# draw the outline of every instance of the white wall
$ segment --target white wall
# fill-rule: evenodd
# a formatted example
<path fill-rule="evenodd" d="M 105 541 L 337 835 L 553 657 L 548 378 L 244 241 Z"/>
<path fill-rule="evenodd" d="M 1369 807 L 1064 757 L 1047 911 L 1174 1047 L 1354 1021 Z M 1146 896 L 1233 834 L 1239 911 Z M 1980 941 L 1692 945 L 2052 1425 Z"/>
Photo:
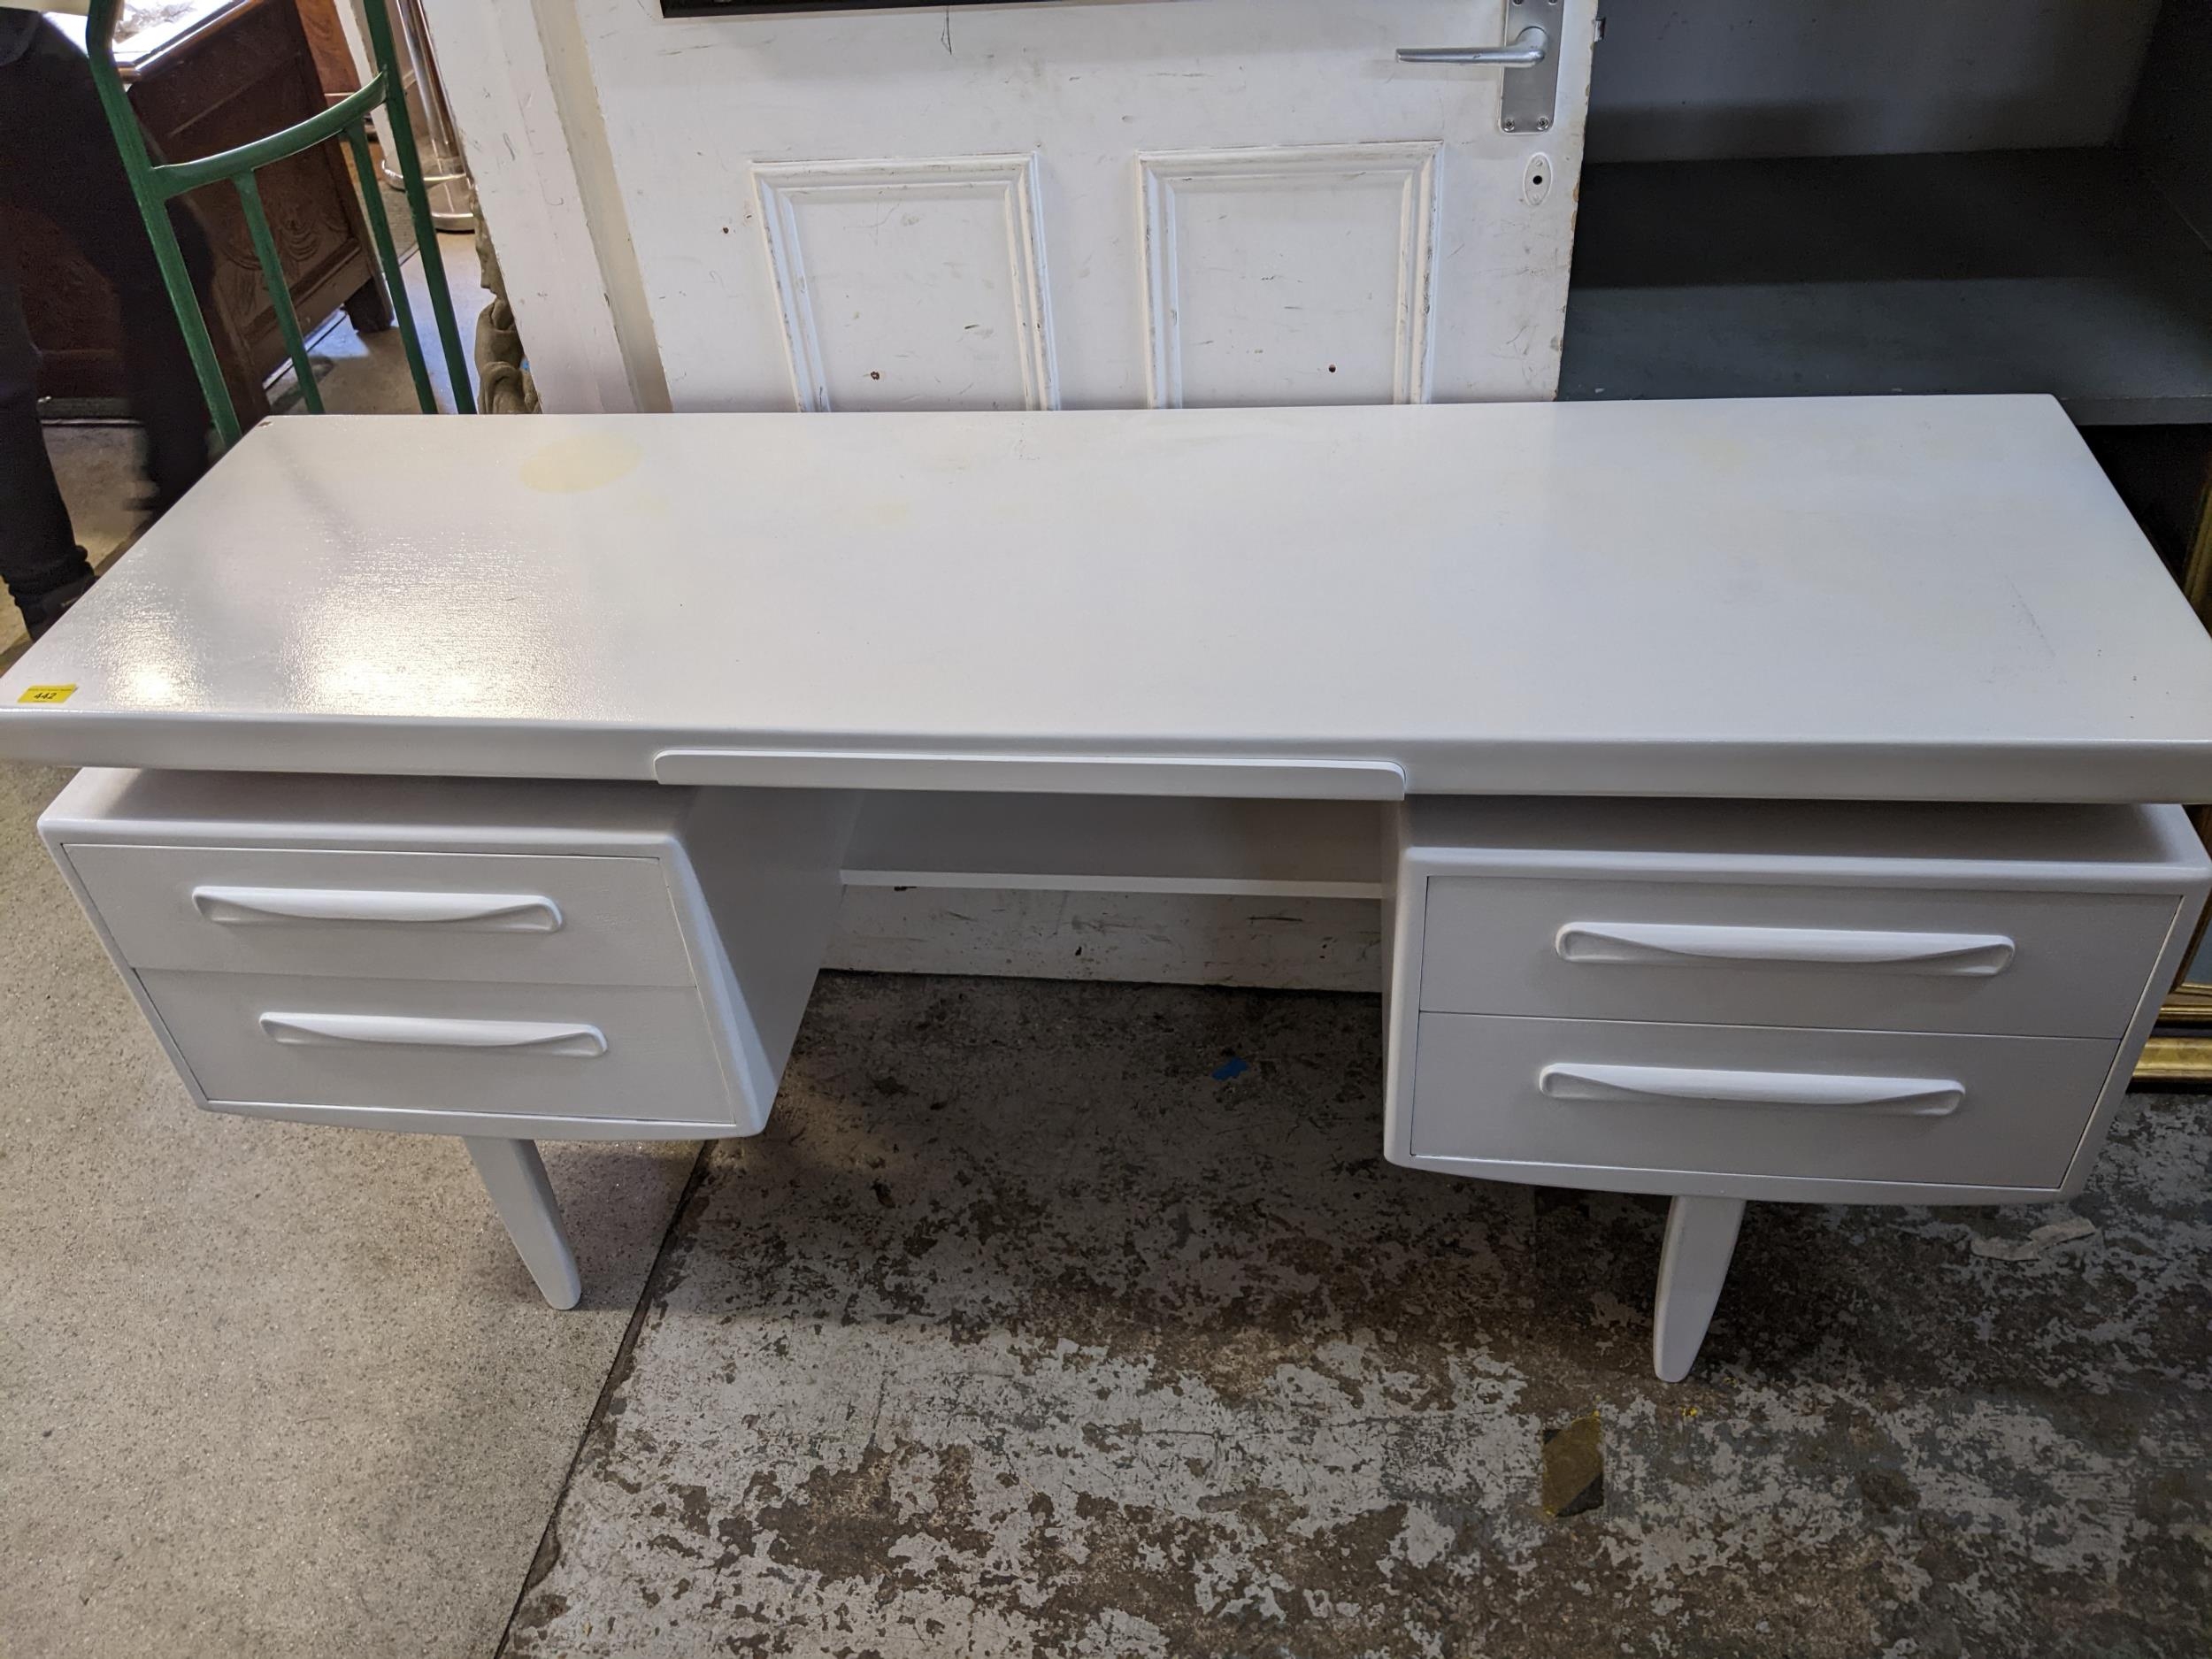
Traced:
<path fill-rule="evenodd" d="M 596 92 L 577 30 L 573 0 L 423 0 L 434 53 L 544 408 L 552 413 L 666 410 L 668 393 L 627 227 L 626 206 L 610 160 Z"/>
<path fill-rule="evenodd" d="M 2101 145 L 2116 136 L 2133 92 L 2160 0 L 1609 0 L 1594 74 L 1587 157 L 1590 162 Z"/>

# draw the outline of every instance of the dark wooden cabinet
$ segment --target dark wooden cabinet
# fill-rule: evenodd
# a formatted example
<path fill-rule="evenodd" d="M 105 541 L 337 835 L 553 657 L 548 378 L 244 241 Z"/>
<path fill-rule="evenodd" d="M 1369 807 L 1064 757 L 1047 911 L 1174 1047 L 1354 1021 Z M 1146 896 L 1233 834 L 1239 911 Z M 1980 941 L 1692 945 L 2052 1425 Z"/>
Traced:
<path fill-rule="evenodd" d="M 117 55 L 135 109 L 158 153 L 170 161 L 198 158 L 281 129 L 320 111 L 326 101 L 294 0 L 204 0 L 118 43 Z M 303 328 L 310 332 L 342 307 L 365 332 L 388 324 L 391 312 L 373 262 L 349 165 L 340 147 L 329 144 L 266 167 L 259 176 L 263 197 Z M 27 321 L 42 353 L 41 394 L 68 399 L 116 398 L 125 392 L 115 303 L 104 280 L 56 228 L 34 214 L 9 211 L 6 240 L 17 250 Z M 287 360 L 285 348 L 234 188 L 219 183 L 188 198 L 208 230 L 216 267 L 206 316 L 241 420 L 250 425 L 268 411 L 263 380 Z"/>
<path fill-rule="evenodd" d="M 338 0 L 294 0 L 326 100 L 334 101 L 357 89 L 362 81 L 337 11 Z"/>

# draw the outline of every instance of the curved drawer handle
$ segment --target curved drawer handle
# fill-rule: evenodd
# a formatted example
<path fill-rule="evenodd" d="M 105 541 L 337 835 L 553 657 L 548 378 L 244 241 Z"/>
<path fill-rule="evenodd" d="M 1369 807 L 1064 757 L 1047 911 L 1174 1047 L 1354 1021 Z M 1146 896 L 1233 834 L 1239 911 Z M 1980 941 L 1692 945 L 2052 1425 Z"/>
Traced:
<path fill-rule="evenodd" d="M 598 1027 L 580 1024 L 347 1014 L 264 1012 L 257 1021 L 264 1033 L 280 1045 L 306 1047 L 401 1047 L 533 1053 L 559 1057 L 595 1058 L 608 1052 L 608 1041 Z"/>
<path fill-rule="evenodd" d="M 1646 923 L 1573 922 L 1561 927 L 1555 940 L 1556 954 L 1570 963 L 1688 966 L 1743 963 L 1856 967 L 1953 977 L 1993 977 L 2010 965 L 2016 952 L 2015 941 L 2008 936 L 1775 927 L 1701 926 Z"/>
<path fill-rule="evenodd" d="M 548 933 L 559 931 L 564 920 L 558 905 L 548 896 L 523 894 L 482 894 L 203 886 L 192 889 L 192 903 L 209 921 L 233 926 L 348 923 L 393 925 L 438 925 L 467 931 Z"/>
<path fill-rule="evenodd" d="M 1965 1103 L 1965 1086 L 1955 1080 L 1906 1078 L 1559 1063 L 1545 1066 L 1536 1080 L 1542 1094 L 1563 1101 L 1626 1102 L 1680 1102 L 1701 1103 L 1776 1105 L 1855 1110 L 1885 1115 L 1938 1117 L 1952 1115 Z"/>

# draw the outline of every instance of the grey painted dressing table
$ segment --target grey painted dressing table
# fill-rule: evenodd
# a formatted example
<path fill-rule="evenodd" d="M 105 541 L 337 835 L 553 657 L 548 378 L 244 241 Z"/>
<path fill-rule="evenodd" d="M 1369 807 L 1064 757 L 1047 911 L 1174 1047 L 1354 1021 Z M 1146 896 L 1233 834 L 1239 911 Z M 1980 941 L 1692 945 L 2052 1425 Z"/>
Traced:
<path fill-rule="evenodd" d="M 1371 896 L 1389 917 L 1387 1156 L 1438 1173 L 1671 1194 L 1653 1340 L 1660 1375 L 1685 1376 L 1707 1328 L 1746 1200 L 1985 1203 L 2065 1196 L 2083 1185 L 2212 876 L 2177 802 L 2212 797 L 2212 646 L 2055 402 L 1980 397 L 1011 415 L 347 418 L 265 422 L 0 682 L 0 757 L 84 767 L 42 820 L 48 844 L 196 1099 L 243 1115 L 461 1135 L 546 1298 L 572 1306 L 580 1290 L 534 1140 L 739 1136 L 761 1130 L 848 883 Z"/>

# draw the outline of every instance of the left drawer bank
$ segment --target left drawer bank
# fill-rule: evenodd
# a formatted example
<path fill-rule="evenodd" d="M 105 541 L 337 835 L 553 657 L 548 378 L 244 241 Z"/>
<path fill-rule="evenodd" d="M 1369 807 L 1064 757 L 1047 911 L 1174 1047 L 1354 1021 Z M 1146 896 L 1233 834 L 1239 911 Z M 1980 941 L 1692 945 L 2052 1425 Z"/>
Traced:
<path fill-rule="evenodd" d="M 41 833 L 195 1098 L 208 1108 L 263 1117 L 465 1135 L 561 1139 L 692 1139 L 761 1131 L 835 921 L 853 800 L 835 792 L 691 789 L 636 785 L 88 770 L 80 772 L 41 818 Z"/>

